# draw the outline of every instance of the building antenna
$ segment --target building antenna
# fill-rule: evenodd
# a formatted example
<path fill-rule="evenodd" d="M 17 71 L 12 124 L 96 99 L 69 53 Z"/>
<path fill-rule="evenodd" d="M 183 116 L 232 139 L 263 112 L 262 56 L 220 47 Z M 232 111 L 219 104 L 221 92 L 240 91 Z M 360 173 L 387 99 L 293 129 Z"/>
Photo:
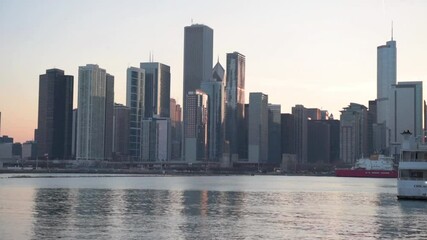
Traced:
<path fill-rule="evenodd" d="M 193 25 L 193 18 L 191 18 L 191 25 Z"/>
<path fill-rule="evenodd" d="M 392 20 L 391 27 L 391 39 L 393 42 L 393 22 Z"/>

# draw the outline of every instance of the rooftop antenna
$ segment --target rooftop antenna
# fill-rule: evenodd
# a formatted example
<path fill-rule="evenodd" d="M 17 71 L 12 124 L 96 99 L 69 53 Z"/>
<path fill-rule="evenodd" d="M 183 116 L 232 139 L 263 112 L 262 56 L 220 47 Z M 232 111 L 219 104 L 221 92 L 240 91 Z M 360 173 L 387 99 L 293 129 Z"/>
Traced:
<path fill-rule="evenodd" d="M 391 27 L 391 39 L 393 42 L 393 22 L 392 20 Z"/>
<path fill-rule="evenodd" d="M 193 25 L 193 18 L 191 18 L 191 25 Z"/>

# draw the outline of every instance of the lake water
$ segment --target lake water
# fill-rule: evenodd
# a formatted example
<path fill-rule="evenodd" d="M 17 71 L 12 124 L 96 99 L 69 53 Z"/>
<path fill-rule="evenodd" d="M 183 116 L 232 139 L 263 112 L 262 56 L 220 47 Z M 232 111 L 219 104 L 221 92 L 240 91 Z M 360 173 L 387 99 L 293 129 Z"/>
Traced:
<path fill-rule="evenodd" d="M 29 175 L 34 178 L 9 178 L 13 175 L 2 174 L 0 178 L 0 239 L 191 239 L 427 239 L 427 202 L 417 201 L 397 201 L 396 196 L 396 179 L 383 179 L 319 177 L 263 176 L 223 176 L 159 177 L 67 174 L 59 175 Z"/>

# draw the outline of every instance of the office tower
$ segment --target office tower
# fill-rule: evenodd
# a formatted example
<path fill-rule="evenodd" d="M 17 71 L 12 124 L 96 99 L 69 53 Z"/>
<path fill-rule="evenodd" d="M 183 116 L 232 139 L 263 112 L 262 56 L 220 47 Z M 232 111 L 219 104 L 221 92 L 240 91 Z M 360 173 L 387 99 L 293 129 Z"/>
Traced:
<path fill-rule="evenodd" d="M 71 150 L 72 158 L 75 159 L 76 157 L 77 139 L 77 135 L 78 113 L 78 109 L 73 109 L 72 116 L 72 146 Z"/>
<path fill-rule="evenodd" d="M 390 154 L 395 155 L 400 154 L 400 146 L 403 139 L 401 135 L 403 131 L 409 130 L 416 138 L 421 139 L 423 138 L 422 122 L 423 118 L 423 102 L 422 81 L 417 81 L 415 82 L 400 82 L 392 86 L 391 93 L 389 101 L 391 106 L 389 114 L 390 114 L 390 121 L 389 125 L 390 129 Z"/>
<path fill-rule="evenodd" d="M 192 24 L 194 25 L 184 27 L 184 59 L 183 82 L 183 102 L 184 112 L 186 112 L 186 97 L 189 92 L 194 92 L 201 87 L 201 82 L 208 81 L 212 78 L 213 54 L 213 30 L 207 26 L 199 24 Z"/>
<path fill-rule="evenodd" d="M 320 120 L 329 120 L 329 112 L 326 110 L 321 110 L 320 113 L 321 113 L 321 117 Z"/>
<path fill-rule="evenodd" d="M 72 120 L 73 98 L 73 76 L 65 75 L 63 70 L 57 69 L 48 69 L 45 74 L 40 75 L 39 80 L 39 100 L 37 136 L 34 137 L 38 144 L 38 156 L 53 159 L 67 159 L 71 158 L 72 136 Z"/>
<path fill-rule="evenodd" d="M 268 95 L 261 93 L 257 92 L 255 93 L 250 93 L 249 98 L 249 110 L 248 145 L 248 161 L 251 163 L 266 163 L 268 158 Z"/>
<path fill-rule="evenodd" d="M 88 64 L 85 66 L 79 66 L 78 93 L 78 111 L 76 159 L 89 160 L 102 160 L 109 158 L 107 149 L 111 149 L 111 146 L 106 146 L 109 142 L 109 133 L 105 130 L 111 123 L 112 113 L 109 104 L 111 104 L 112 83 L 113 79 L 112 76 L 107 76 L 106 70 L 101 68 L 97 65 L 93 64 Z"/>
<path fill-rule="evenodd" d="M 281 104 L 269 104 L 268 107 L 268 143 L 268 162 L 272 164 L 279 165 L 281 162 L 282 157 L 281 142 Z"/>
<path fill-rule="evenodd" d="M 142 69 L 133 67 L 127 68 L 127 81 L 126 102 L 126 106 L 130 108 L 129 137 L 129 144 L 128 153 L 131 161 L 141 161 L 141 153 L 142 121 L 144 117 L 145 109 L 145 71 Z"/>
<path fill-rule="evenodd" d="M 129 139 L 129 134 L 130 112 L 130 108 L 121 104 L 116 103 L 114 107 L 114 117 L 113 140 L 113 159 L 121 161 L 126 160 L 128 155 Z"/>
<path fill-rule="evenodd" d="M 142 130 L 142 160 L 152 162 L 161 162 L 170 161 L 171 155 L 171 135 L 170 118 L 149 118 L 142 121 L 143 125 Z"/>
<path fill-rule="evenodd" d="M 330 126 L 324 122 L 327 121 L 319 120 L 309 120 L 307 123 L 307 131 L 308 135 L 307 140 L 308 138 L 307 145 L 307 162 L 312 164 L 325 163 L 329 163 L 330 159 Z"/>
<path fill-rule="evenodd" d="M 11 142 L 2 142 L 4 143 L 0 143 L 0 159 L 4 159 L 11 160 L 13 157 L 13 150 L 12 152 L 13 147 L 13 143 Z"/>
<path fill-rule="evenodd" d="M 391 107 L 389 101 L 390 96 L 391 92 L 391 87 L 396 84 L 396 74 L 397 70 L 396 65 L 397 60 L 396 47 L 396 41 L 394 41 L 392 36 L 391 42 L 389 41 L 384 45 L 377 47 L 377 124 L 382 124 L 386 128 L 385 131 L 377 131 L 382 132 L 386 133 L 377 140 L 378 141 L 384 142 L 379 145 L 384 145 L 388 148 L 390 139 L 389 133 L 390 125 L 389 127 L 390 116 L 389 111 Z"/>
<path fill-rule="evenodd" d="M 177 105 L 175 99 L 171 98 L 170 101 L 170 108 L 171 130 L 171 159 L 174 160 L 179 160 L 181 159 L 182 137 L 182 118 L 181 107 L 178 103 Z"/>
<path fill-rule="evenodd" d="M 241 140 L 242 133 L 240 131 L 244 116 L 245 92 L 245 56 L 237 52 L 227 53 L 227 72 L 225 89 L 226 93 L 226 131 L 225 138 L 229 145 L 230 153 L 232 161 L 236 161 L 239 157 L 239 152 L 242 153 L 242 149 L 245 149 Z"/>
<path fill-rule="evenodd" d="M 209 153 L 208 156 L 209 160 L 214 161 L 218 161 L 222 158 L 223 154 L 224 132 L 224 118 L 225 114 L 224 89 L 224 70 L 218 62 L 214 68 L 212 73 L 212 77 L 211 81 L 201 82 L 201 90 L 205 92 L 208 96 L 208 139 L 208 149 Z"/>
<path fill-rule="evenodd" d="M 37 143 L 33 141 L 27 141 L 22 144 L 22 159 L 25 160 L 33 160 L 37 158 Z"/>
<path fill-rule="evenodd" d="M 321 120 L 322 116 L 321 110 L 317 108 L 307 108 L 306 110 L 307 114 L 307 118 L 309 118 L 311 120 Z"/>
<path fill-rule="evenodd" d="M 188 92 L 186 98 L 187 106 L 185 110 L 184 117 L 184 137 L 185 141 L 184 146 L 185 149 L 184 154 L 184 159 L 188 162 L 204 161 L 207 160 L 208 154 L 207 135 L 208 109 L 207 111 L 208 98 L 207 94 L 200 90 L 197 90 L 193 92 Z"/>
<path fill-rule="evenodd" d="M 4 136 L 0 136 L 0 143 L 13 143 L 14 139 L 13 138 L 6 135 L 2 135 Z"/>
<path fill-rule="evenodd" d="M 156 62 L 147 62 L 139 64 L 141 69 L 145 70 L 145 111 L 144 118 L 161 117 L 170 117 L 170 78 L 171 76 L 170 71 L 170 67 L 164 64 Z"/>
<path fill-rule="evenodd" d="M 307 124 L 308 118 L 307 109 L 302 105 L 297 105 L 294 107 L 292 107 L 292 115 L 294 116 L 295 124 L 295 143 L 296 159 L 298 163 L 306 163 L 307 161 L 307 147 L 308 143 L 307 132 Z"/>
<path fill-rule="evenodd" d="M 104 133 L 105 131 L 104 144 L 104 159 L 110 160 L 112 159 L 113 145 L 113 130 L 114 124 L 113 120 L 114 114 L 114 76 L 111 75 L 107 73 L 106 76 L 106 87 L 105 110 L 105 128 Z"/>
<path fill-rule="evenodd" d="M 365 106 L 355 103 L 350 103 L 349 107 L 345 107 L 341 112 L 340 121 L 340 158 L 343 162 L 347 163 L 352 164 L 358 159 L 364 157 L 368 155 L 367 146 L 367 133 L 368 129 L 367 120 L 367 109 Z"/>
<path fill-rule="evenodd" d="M 12 148 L 12 152 L 13 158 L 17 159 L 21 159 L 22 157 L 22 144 L 18 142 L 19 143 L 13 143 Z"/>
<path fill-rule="evenodd" d="M 281 144 L 282 154 L 296 154 L 296 138 L 295 123 L 295 119 L 294 115 L 286 113 L 282 114 L 281 115 Z"/>
<path fill-rule="evenodd" d="M 375 153 L 379 153 L 380 152 L 379 149 L 375 148 L 374 139 L 374 127 L 377 122 L 377 101 L 375 100 L 370 100 L 368 106 L 368 134 L 368 154 L 371 155 Z"/>

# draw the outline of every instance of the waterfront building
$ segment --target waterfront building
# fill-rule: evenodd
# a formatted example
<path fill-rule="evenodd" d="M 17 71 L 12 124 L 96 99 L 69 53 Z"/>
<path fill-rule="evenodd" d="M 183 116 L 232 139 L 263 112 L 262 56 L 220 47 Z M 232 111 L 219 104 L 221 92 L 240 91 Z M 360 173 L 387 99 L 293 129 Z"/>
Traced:
<path fill-rule="evenodd" d="M 78 115 L 78 109 L 73 109 L 72 118 L 72 145 L 71 149 L 72 159 L 75 159 L 76 157 L 77 139 L 77 133 Z"/>
<path fill-rule="evenodd" d="M 295 119 L 294 115 L 288 113 L 285 113 L 281 114 L 281 145 L 282 154 L 296 154 L 296 138 L 295 123 Z"/>
<path fill-rule="evenodd" d="M 139 68 L 131 67 L 127 69 L 127 75 L 126 106 L 130 108 L 129 136 L 129 143 L 128 152 L 130 160 L 137 161 L 141 161 L 141 149 L 142 141 L 141 143 L 142 131 L 142 121 L 144 117 L 145 113 L 145 70 Z"/>
<path fill-rule="evenodd" d="M 292 115 L 294 116 L 295 124 L 294 128 L 295 132 L 295 147 L 296 159 L 298 163 L 302 163 L 303 164 L 307 162 L 307 155 L 308 137 L 307 126 L 308 116 L 307 109 L 302 105 L 295 105 L 295 107 L 292 107 Z"/>
<path fill-rule="evenodd" d="M 27 160 L 33 160 L 37 158 L 37 143 L 33 141 L 27 141 L 22 144 L 22 159 Z"/>
<path fill-rule="evenodd" d="M 389 101 L 391 106 L 389 114 L 390 114 L 390 121 L 389 125 L 390 129 L 390 154 L 395 155 L 400 154 L 400 146 L 403 140 L 401 133 L 408 130 L 418 139 L 423 139 L 423 128 L 422 130 L 423 122 L 423 100 L 422 81 L 415 81 L 413 82 L 400 82 L 392 86 L 391 93 Z"/>
<path fill-rule="evenodd" d="M 170 118 L 170 88 L 171 80 L 170 67 L 164 64 L 156 62 L 145 62 L 140 64 L 140 68 L 145 71 L 145 102 L 144 117 L 147 118 L 160 117 L 165 118 L 163 117 Z"/>
<path fill-rule="evenodd" d="M 39 88 L 38 111 L 38 120 L 37 135 L 34 137 L 38 144 L 38 153 L 39 157 L 47 157 L 50 159 L 69 159 L 72 155 L 71 151 L 72 143 L 72 121 L 73 99 L 73 91 L 74 77 L 69 75 L 64 75 L 64 71 L 59 69 L 48 69 L 45 74 L 39 75 Z"/>
<path fill-rule="evenodd" d="M 281 146 L 282 148 L 281 139 L 281 104 L 268 104 L 268 159 L 268 163 L 280 165 L 282 158 L 282 153 Z"/>
<path fill-rule="evenodd" d="M 171 124 L 169 118 L 151 118 L 142 120 L 142 160 L 152 162 L 163 162 L 170 161 L 171 157 Z"/>
<path fill-rule="evenodd" d="M 322 114 L 320 109 L 316 108 L 307 108 L 306 110 L 307 114 L 307 118 L 311 120 L 321 120 L 322 118 Z"/>
<path fill-rule="evenodd" d="M 13 143 L 11 142 L 3 142 L 5 143 L 0 143 L 0 159 L 5 159 L 9 160 L 12 159 L 13 154 L 12 150 L 13 146 Z"/>
<path fill-rule="evenodd" d="M 344 108 L 341 112 L 340 121 L 340 159 L 344 162 L 349 164 L 353 164 L 357 159 L 368 156 L 368 149 L 367 145 L 368 141 L 367 132 L 368 132 L 367 113 L 367 108 L 360 104 L 354 103 L 350 103 L 349 106 Z"/>
<path fill-rule="evenodd" d="M 14 139 L 13 138 L 6 135 L 4 135 L 0 137 L 0 143 L 13 143 Z"/>
<path fill-rule="evenodd" d="M 78 110 L 76 159 L 81 160 L 103 160 L 111 158 L 110 152 L 112 148 L 112 123 L 112 113 L 110 105 L 114 103 L 113 97 L 114 77 L 107 74 L 106 70 L 101 68 L 97 65 L 93 64 L 86 64 L 88 65 L 79 67 L 78 92 Z"/>
<path fill-rule="evenodd" d="M 171 159 L 174 160 L 181 160 L 182 144 L 182 110 L 180 105 L 176 103 L 175 99 L 171 98 L 170 101 L 170 108 L 171 130 Z"/>
<path fill-rule="evenodd" d="M 307 159 L 309 163 L 322 163 L 326 164 L 331 163 L 338 162 L 340 157 L 339 153 L 340 149 L 340 121 L 331 119 L 329 120 L 308 120 L 308 150 Z"/>
<path fill-rule="evenodd" d="M 377 122 L 377 101 L 375 100 L 370 100 L 368 104 L 368 119 L 367 117 L 368 125 L 368 133 L 367 131 L 368 137 L 367 135 L 368 141 L 368 154 L 371 155 L 375 153 L 379 153 L 382 151 L 375 146 L 374 141 L 374 129 L 375 125 Z"/>
<path fill-rule="evenodd" d="M 389 125 L 391 120 L 390 118 L 391 116 L 389 112 L 391 107 L 389 100 L 391 93 L 391 87 L 396 84 L 397 74 L 397 56 L 396 41 L 394 41 L 392 36 L 391 40 L 386 42 L 386 45 L 382 45 L 377 47 L 377 111 L 377 124 L 380 124 L 381 127 L 385 127 L 385 131 L 383 130 L 378 130 L 377 133 L 385 133 L 374 141 L 380 142 L 379 146 L 384 146 L 389 147 L 390 137 L 389 133 L 390 129 Z"/>
<path fill-rule="evenodd" d="M 114 107 L 114 117 L 113 140 L 113 159 L 118 160 L 126 160 L 128 155 L 129 139 L 129 134 L 130 112 L 130 108 L 121 104 L 116 103 Z"/>
<path fill-rule="evenodd" d="M 269 144 L 268 140 L 268 95 L 258 92 L 250 93 L 249 98 L 249 105 L 248 146 L 248 163 L 266 163 L 268 159 L 268 148 Z"/>
<path fill-rule="evenodd" d="M 208 128 L 207 124 L 208 120 L 208 98 L 207 94 L 200 90 L 192 91 L 188 92 L 186 98 L 187 106 L 186 110 L 184 114 L 184 137 L 185 141 L 184 146 L 185 146 L 184 157 L 185 161 L 190 162 L 202 161 L 206 161 L 208 156 L 208 143 L 207 134 Z"/>
<path fill-rule="evenodd" d="M 226 117 L 225 122 L 226 126 L 225 131 L 225 138 L 228 143 L 230 155 L 232 161 L 237 161 L 242 153 L 245 152 L 246 147 L 242 138 L 243 134 L 241 130 L 245 113 L 244 111 L 245 99 L 245 56 L 237 52 L 227 53 L 226 80 L 225 88 L 226 94 Z"/>
<path fill-rule="evenodd" d="M 224 117 L 225 113 L 224 90 L 224 70 L 218 61 L 213 70 L 213 77 L 211 81 L 201 82 L 201 90 L 208 95 L 208 138 L 208 149 L 209 153 L 208 158 L 211 161 L 219 161 L 223 156 L 224 132 Z"/>

